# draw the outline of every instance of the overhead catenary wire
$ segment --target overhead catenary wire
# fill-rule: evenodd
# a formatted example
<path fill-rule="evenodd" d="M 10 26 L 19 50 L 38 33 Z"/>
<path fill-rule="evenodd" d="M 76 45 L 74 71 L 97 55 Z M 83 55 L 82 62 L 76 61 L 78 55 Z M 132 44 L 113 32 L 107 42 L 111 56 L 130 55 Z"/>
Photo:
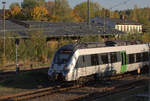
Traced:
<path fill-rule="evenodd" d="M 126 0 L 122 2 L 118 2 L 120 3 L 114 5 L 109 8 L 111 10 L 114 8 L 121 6 L 128 3 L 128 2 L 132 0 Z"/>

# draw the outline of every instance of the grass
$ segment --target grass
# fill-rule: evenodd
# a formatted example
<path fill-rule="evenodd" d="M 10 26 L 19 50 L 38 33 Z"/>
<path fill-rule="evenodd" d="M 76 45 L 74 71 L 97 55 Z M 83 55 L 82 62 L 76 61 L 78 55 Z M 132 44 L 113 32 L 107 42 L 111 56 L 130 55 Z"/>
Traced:
<path fill-rule="evenodd" d="M 10 95 L 13 94 L 25 91 L 27 91 L 27 89 L 23 89 L 15 88 L 10 88 L 2 86 L 0 86 L 0 96 Z"/>
<path fill-rule="evenodd" d="M 22 62 L 21 64 L 20 62 L 21 65 L 19 66 L 20 68 L 20 70 L 26 70 L 35 69 L 43 67 L 48 67 L 50 64 L 50 62 L 44 63 L 45 64 L 41 63 L 33 62 L 29 63 L 29 62 L 25 64 L 22 65 Z M 1 72 L 10 71 L 15 71 L 16 70 L 16 66 L 14 63 L 13 65 L 9 64 L 11 65 L 1 66 L 0 67 L 0 74 Z M 32 67 L 31 69 L 31 65 L 32 63 Z"/>
<path fill-rule="evenodd" d="M 40 70 L 36 70 L 24 72 L 21 73 L 5 79 L 1 81 L 0 82 L 0 97 L 3 94 L 4 95 L 15 93 L 22 91 L 34 89 L 45 87 L 47 86 L 49 82 L 48 80 L 48 76 L 47 74 L 48 68 Z"/>

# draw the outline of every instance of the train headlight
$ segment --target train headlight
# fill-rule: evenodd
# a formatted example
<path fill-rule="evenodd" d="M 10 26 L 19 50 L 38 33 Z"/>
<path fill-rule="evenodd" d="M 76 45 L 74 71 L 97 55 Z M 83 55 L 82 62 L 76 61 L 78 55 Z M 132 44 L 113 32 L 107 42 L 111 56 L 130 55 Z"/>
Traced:
<path fill-rule="evenodd" d="M 66 68 L 64 69 L 63 70 L 64 74 L 66 74 L 70 71 L 68 70 L 70 69 Z"/>
<path fill-rule="evenodd" d="M 63 73 L 66 74 L 69 72 L 69 68 L 68 68 L 67 64 L 64 64 Z"/>
<path fill-rule="evenodd" d="M 54 68 L 54 64 L 52 64 L 51 66 L 52 70 Z"/>
<path fill-rule="evenodd" d="M 52 70 L 50 69 L 49 68 L 48 74 L 51 75 L 52 74 Z"/>
<path fill-rule="evenodd" d="M 65 72 L 63 73 L 68 73 L 69 71 L 69 69 L 67 69 L 63 71 Z"/>

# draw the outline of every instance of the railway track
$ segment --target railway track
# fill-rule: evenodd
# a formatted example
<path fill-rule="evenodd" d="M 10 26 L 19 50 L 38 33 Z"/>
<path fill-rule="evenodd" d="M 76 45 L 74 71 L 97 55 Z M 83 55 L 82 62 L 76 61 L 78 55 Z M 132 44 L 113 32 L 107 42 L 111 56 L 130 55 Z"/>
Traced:
<path fill-rule="evenodd" d="M 131 79 L 136 79 L 130 81 L 131 77 L 129 76 L 128 75 L 129 80 L 128 81 L 130 82 L 126 82 L 126 78 L 125 80 L 124 78 L 125 82 L 121 83 L 114 84 L 114 82 L 111 86 L 109 85 L 102 87 L 101 85 L 100 88 L 99 87 L 92 84 L 85 86 L 84 86 L 81 88 L 75 89 L 73 90 L 71 89 L 67 91 L 63 92 L 55 93 L 54 95 L 50 95 L 43 97 L 31 100 L 32 101 L 42 101 L 40 100 L 47 101 L 90 101 L 94 100 L 94 101 L 97 99 L 103 98 L 103 97 L 117 93 L 118 93 L 130 90 L 136 88 L 143 86 L 143 85 L 147 79 L 148 78 L 138 79 L 138 77 L 134 77 Z M 95 88 L 94 92 L 91 88 L 91 91 L 89 91 L 90 87 Z M 71 95 L 69 95 L 71 97 L 68 97 L 67 98 L 68 94 L 72 94 L 72 98 Z M 56 98 L 58 96 L 61 98 Z M 77 94 L 77 95 L 73 95 L 75 94 Z M 85 92 L 87 93 L 82 93 Z M 100 85 L 102 84 L 98 84 Z M 63 94 L 65 95 L 62 95 Z M 97 100 L 98 101 L 100 100 Z"/>
<path fill-rule="evenodd" d="M 92 100 L 96 101 L 94 100 L 100 101 L 97 99 L 99 99 L 106 96 L 122 92 L 137 88 L 144 87 L 143 84 L 144 84 L 143 80 L 144 81 L 142 78 L 141 80 L 137 80 L 122 84 L 121 84 L 114 86 L 110 87 L 102 88 L 100 92 L 96 92 L 90 93 L 83 95 L 76 97 L 78 98 L 66 100 L 69 101 L 85 101 L 83 100 L 90 101 L 94 101 Z"/>
<path fill-rule="evenodd" d="M 71 85 L 70 85 L 67 87 L 64 86 L 66 85 L 61 85 L 54 87 L 50 87 L 36 90 L 32 91 L 25 92 L 13 95 L 0 97 L 0 101 L 23 101 L 31 99 L 38 97 L 40 97 L 56 93 L 69 90 L 72 89 L 79 88 L 82 86 L 76 85 L 77 86 Z"/>
<path fill-rule="evenodd" d="M 70 85 L 65 83 L 54 87 L 50 87 L 36 90 L 32 91 L 24 92 L 18 94 L 7 96 L 0 97 L 0 101 L 24 101 L 36 98 L 50 95 L 61 92 L 65 91 L 79 88 L 83 87 L 83 85 L 76 85 L 70 84 Z M 88 97 L 93 98 L 92 96 L 94 95 L 94 97 L 99 96 L 97 97 L 101 96 L 102 97 L 114 92 L 115 91 L 119 89 L 121 90 L 121 88 L 128 89 L 132 88 L 133 87 L 138 84 L 138 83 L 142 83 L 143 79 L 142 80 L 138 80 L 137 76 L 129 75 L 125 76 L 129 78 L 131 77 L 135 79 L 136 80 L 130 81 L 132 82 L 127 82 L 122 84 L 118 84 L 114 86 L 114 85 L 107 87 L 102 88 L 101 91 L 102 92 L 97 92 L 91 93 L 84 95 L 80 96 L 76 99 L 67 100 L 70 101 L 77 101 L 75 100 L 80 101 L 77 99 L 80 99 Z M 131 84 L 133 85 L 135 85 L 131 87 Z M 89 85 L 93 85 L 91 84 L 93 83 L 89 84 Z M 126 87 L 130 86 L 129 87 L 129 88 Z M 125 87 L 127 88 L 124 88 Z"/>

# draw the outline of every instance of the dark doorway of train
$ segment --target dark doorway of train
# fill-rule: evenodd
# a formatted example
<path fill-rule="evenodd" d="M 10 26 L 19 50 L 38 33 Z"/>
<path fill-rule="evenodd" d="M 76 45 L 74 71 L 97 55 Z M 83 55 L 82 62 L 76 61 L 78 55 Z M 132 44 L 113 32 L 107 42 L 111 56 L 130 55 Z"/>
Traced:
<path fill-rule="evenodd" d="M 127 60 L 126 51 L 122 51 L 120 52 L 121 56 L 121 71 L 122 73 L 127 71 Z"/>

